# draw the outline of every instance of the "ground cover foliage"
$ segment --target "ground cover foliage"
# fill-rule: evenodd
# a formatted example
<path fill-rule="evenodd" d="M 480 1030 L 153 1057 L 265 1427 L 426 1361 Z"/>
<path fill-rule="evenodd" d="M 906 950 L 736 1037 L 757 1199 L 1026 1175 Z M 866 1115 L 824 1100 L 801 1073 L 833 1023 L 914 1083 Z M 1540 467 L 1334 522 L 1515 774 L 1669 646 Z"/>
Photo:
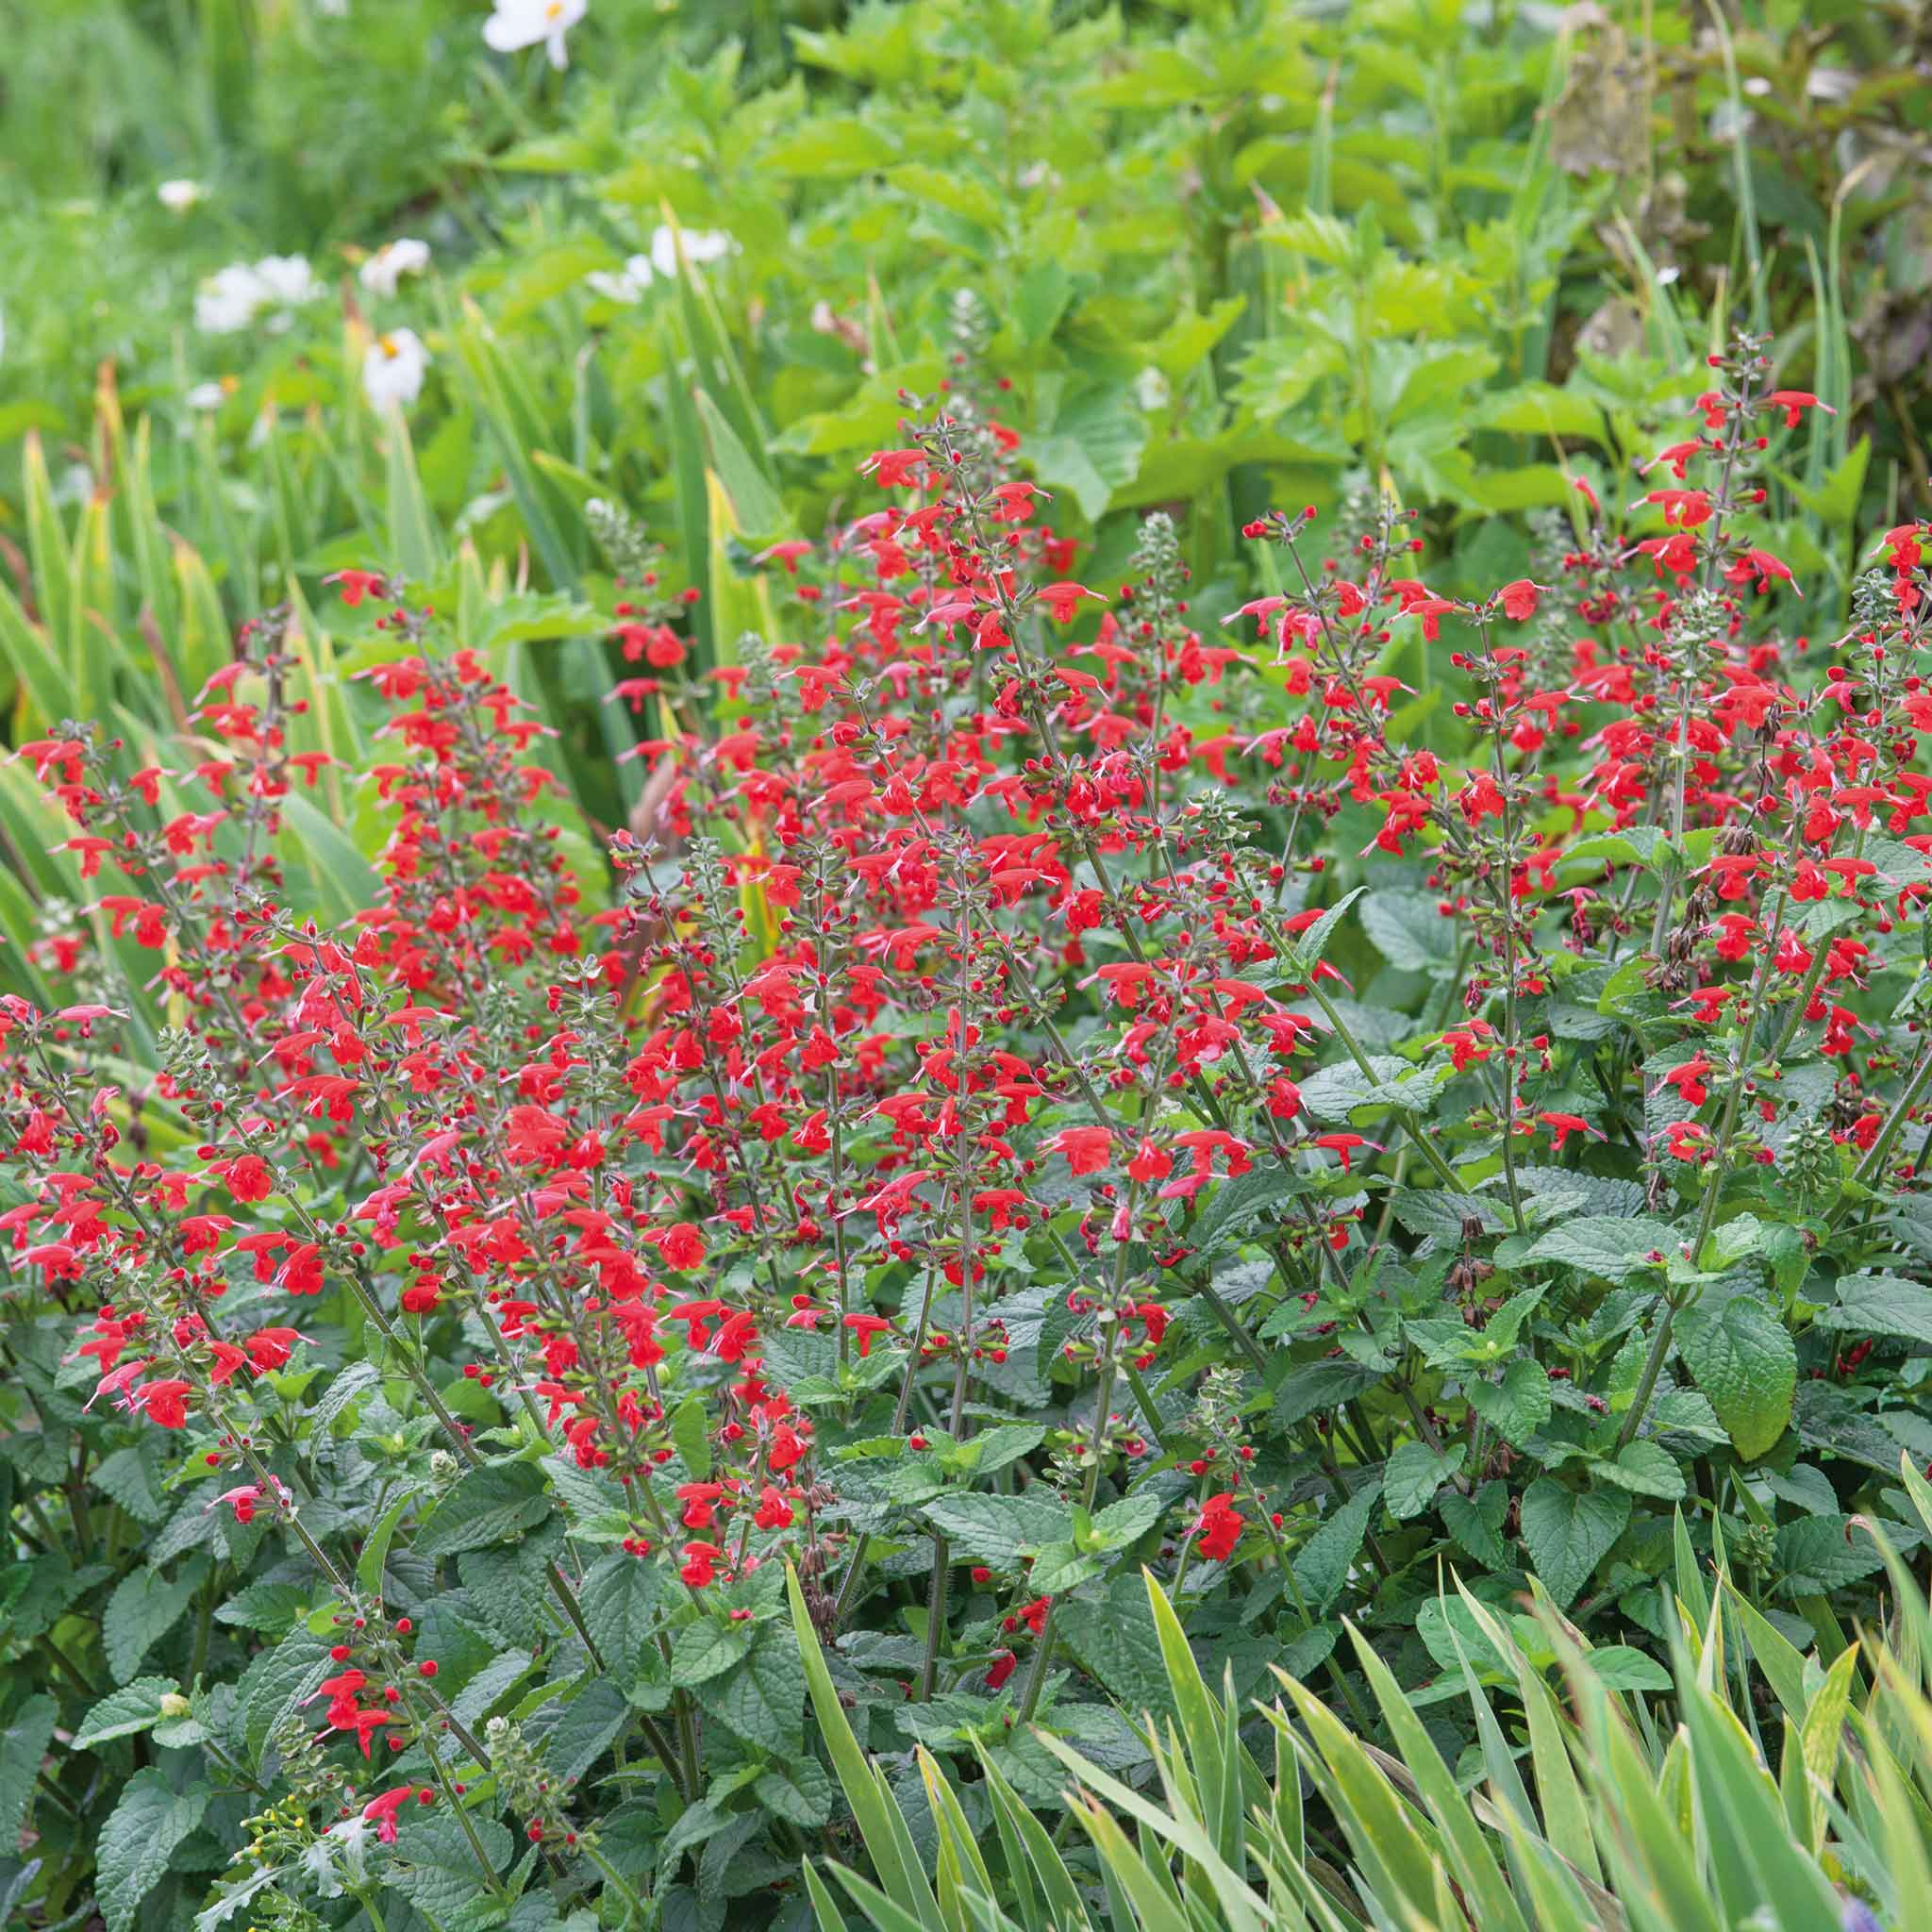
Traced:
<path fill-rule="evenodd" d="M 182 124 L 132 122 L 107 86 L 38 142 L 47 198 L 8 218 L 101 306 L 92 338 L 9 296 L 2 392 L 18 438 L 0 606 L 11 754 L 0 770 L 6 1570 L 0 1893 L 23 1924 L 428 1927 L 1065 1925 L 1906 1925 L 1924 1864 L 1927 1269 L 1927 568 L 1912 389 L 1877 319 L 1913 283 L 1899 117 L 1859 15 L 1779 41 L 1774 13 L 1653 25 L 1391 8 L 991 7 L 832 9 L 114 8 L 103 60 L 186 59 Z M 330 56 L 357 45 L 368 84 L 325 142 Z M 102 21 L 82 8 L 42 24 L 32 59 Z"/>

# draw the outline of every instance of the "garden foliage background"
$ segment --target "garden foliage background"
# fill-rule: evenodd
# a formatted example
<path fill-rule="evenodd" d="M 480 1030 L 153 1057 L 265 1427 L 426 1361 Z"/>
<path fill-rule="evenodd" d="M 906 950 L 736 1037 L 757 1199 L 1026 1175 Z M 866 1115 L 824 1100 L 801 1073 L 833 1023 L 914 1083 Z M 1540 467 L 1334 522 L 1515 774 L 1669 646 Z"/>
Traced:
<path fill-rule="evenodd" d="M 1924 1401 L 1924 702 L 1917 682 L 1932 325 L 1926 19 L 1913 5 L 930 0 L 916 6 L 591 0 L 486 45 L 481 0 L 53 0 L 8 22 L 0 128 L 0 918 L 6 1094 L 0 1907 L 32 1927 L 758 1925 L 1728 1925 L 1906 1927 L 1931 1862 Z M 546 1224 L 600 1134 L 625 1173 L 626 1253 L 677 1313 L 607 1363 L 589 1262 L 464 1244 L 497 1195 Z M 839 935 L 858 840 L 827 819 L 819 728 L 887 786 L 905 740 L 933 841 L 854 892 L 880 931 Z M 813 1091 L 761 1084 L 795 1046 L 774 960 L 805 932 L 876 1029 Z M 402 1029 L 450 1022 L 468 1098 L 458 1120 L 309 992 L 368 970 Z M 878 591 L 898 569 L 1017 667 L 1003 690 L 977 649 L 909 700 Z M 462 923 L 420 882 L 427 796 L 524 882 L 461 875 Z M 1010 1189 L 902 1100 L 954 1059 Z M 385 1184 L 446 1161 L 445 1133 L 487 1152 L 396 1240 Z M 931 776 L 925 699 L 999 779 L 969 808 Z M 441 961 L 307 951 L 328 933 L 443 933 Z M 941 505 L 932 560 L 888 562 L 884 503 Z M 683 1025 L 679 1001 L 763 1013 L 745 1040 Z M 298 1324 L 230 1363 L 223 1319 Z M 993 978 L 933 994 L 967 950 Z M 261 1048 L 285 1084 L 248 1115 Z M 701 1144 L 751 1098 L 773 1118 Z M 510 1049 L 542 1037 L 556 1086 Z"/>

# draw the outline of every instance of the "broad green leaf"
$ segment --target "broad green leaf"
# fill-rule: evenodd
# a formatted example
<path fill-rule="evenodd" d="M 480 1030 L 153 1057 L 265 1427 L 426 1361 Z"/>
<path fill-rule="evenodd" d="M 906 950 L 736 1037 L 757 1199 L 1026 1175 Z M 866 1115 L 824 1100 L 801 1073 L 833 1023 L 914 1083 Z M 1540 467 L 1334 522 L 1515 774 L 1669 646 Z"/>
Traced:
<path fill-rule="evenodd" d="M 1740 1294 L 1716 1307 L 1700 1306 L 1685 1310 L 1677 1319 L 1674 1341 L 1681 1357 L 1743 1459 L 1752 1460 L 1777 1443 L 1790 1419 L 1797 1374 L 1797 1353 L 1790 1332 L 1777 1317 L 1753 1297 Z"/>
<path fill-rule="evenodd" d="M 163 1718 L 163 1699 L 176 1694 L 175 1681 L 160 1676 L 142 1677 L 105 1697 L 92 1707 L 73 1740 L 73 1749 L 88 1749 L 115 1738 L 147 1730 Z"/>
<path fill-rule="evenodd" d="M 152 1767 L 138 1771 L 124 1788 L 117 1805 L 104 1825 L 96 1850 L 99 1905 L 108 1932 L 128 1932 L 142 1903 L 165 1874 L 175 1852 L 201 1822 L 211 1795 L 208 1786 L 195 1782 L 177 1792 L 164 1773 Z"/>
<path fill-rule="evenodd" d="M 102 1624 L 102 1644 L 116 1683 L 126 1685 L 134 1678 L 149 1650 L 171 1629 L 188 1607 L 195 1587 L 191 1576 L 169 1580 L 154 1570 L 137 1569 L 125 1577 L 108 1602 Z"/>
<path fill-rule="evenodd" d="M 1467 1446 L 1458 1442 L 1439 1453 L 1421 1441 L 1409 1441 L 1399 1446 L 1390 1457 L 1383 1471 L 1383 1496 L 1391 1515 L 1400 1521 L 1421 1514 L 1434 1500 L 1437 1491 L 1458 1472 L 1467 1457 Z"/>
<path fill-rule="evenodd" d="M 544 1519 L 553 1507 L 540 1473 L 529 1463 L 492 1463 L 468 1471 L 440 1504 L 415 1540 L 414 1548 L 422 1557 L 441 1557 L 484 1548 L 517 1538 Z"/>
<path fill-rule="evenodd" d="M 1523 1495 L 1520 1513 L 1523 1539 L 1533 1569 L 1560 1607 L 1571 1606 L 1627 1525 L 1632 1507 L 1629 1495 L 1622 1491 L 1574 1491 L 1548 1475 L 1538 1478 Z"/>
<path fill-rule="evenodd" d="M 1380 1479 L 1373 1479 L 1329 1516 L 1292 1560 L 1295 1576 L 1311 1608 L 1323 1611 L 1340 1596 L 1364 1542 L 1380 1491 Z"/>
<path fill-rule="evenodd" d="M 1586 1216 L 1563 1223 L 1539 1238 L 1529 1254 L 1530 1260 L 1557 1262 L 1614 1281 L 1624 1281 L 1646 1268 L 1662 1265 L 1650 1259 L 1654 1254 L 1667 1257 L 1680 1250 L 1683 1239 L 1669 1224 L 1646 1217 Z"/>

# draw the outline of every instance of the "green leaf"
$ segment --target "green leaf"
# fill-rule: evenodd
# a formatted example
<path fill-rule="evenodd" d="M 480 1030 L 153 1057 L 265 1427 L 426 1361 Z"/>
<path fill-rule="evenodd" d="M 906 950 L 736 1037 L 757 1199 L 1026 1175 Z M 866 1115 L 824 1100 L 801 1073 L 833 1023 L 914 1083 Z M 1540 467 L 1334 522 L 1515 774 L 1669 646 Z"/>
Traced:
<path fill-rule="evenodd" d="M 1680 1251 L 1683 1240 L 1669 1224 L 1650 1217 L 1586 1216 L 1560 1224 L 1541 1237 L 1529 1252 L 1529 1260 L 1558 1262 L 1618 1283 L 1652 1265 L 1646 1257 L 1654 1252 L 1669 1257 Z"/>
<path fill-rule="evenodd" d="M 1838 1306 L 1823 1310 L 1814 1320 L 1819 1327 L 1907 1339 L 1932 1344 L 1932 1289 L 1886 1273 L 1844 1277 L 1838 1282 Z"/>
<path fill-rule="evenodd" d="M 14 1847 L 33 1792 L 39 1767 L 50 1742 L 58 1713 L 54 1698 L 39 1694 L 22 1706 L 0 1740 L 0 1847 Z"/>
<path fill-rule="evenodd" d="M 1489 1570 L 1501 1571 L 1512 1567 L 1511 1552 L 1500 1534 L 1507 1514 L 1508 1499 L 1507 1486 L 1498 1480 L 1486 1484 L 1474 1499 L 1455 1493 L 1443 1497 L 1441 1513 L 1445 1525 L 1460 1547 Z"/>
<path fill-rule="evenodd" d="M 637 1677 L 643 1648 L 649 1638 L 659 1590 L 659 1573 L 656 1565 L 624 1553 L 613 1553 L 599 1559 L 586 1574 L 578 1595 L 585 1621 L 607 1669 L 627 1692 Z"/>
<path fill-rule="evenodd" d="M 806 1674 L 794 1635 L 780 1624 L 761 1624 L 747 1655 L 726 1673 L 708 1675 L 697 1685 L 697 1696 L 704 1708 L 746 1742 L 783 1757 L 798 1756 L 804 1749 L 804 1707 L 808 1693 Z"/>
<path fill-rule="evenodd" d="M 1779 1526 L 1776 1532 L 1776 1565 L 1780 1588 L 1791 1597 L 1834 1591 L 1880 1569 L 1883 1560 L 1870 1535 L 1842 1515 L 1807 1517 Z"/>
<path fill-rule="evenodd" d="M 1430 1506 L 1439 1489 L 1458 1472 L 1467 1457 L 1467 1446 L 1458 1443 L 1445 1453 L 1438 1453 L 1420 1441 L 1406 1441 L 1389 1458 L 1383 1473 L 1383 1495 L 1391 1515 L 1400 1522 L 1420 1514 Z"/>
<path fill-rule="evenodd" d="M 675 1641 L 671 1668 L 672 1683 L 685 1689 L 695 1687 L 728 1671 L 749 1653 L 752 1638 L 748 1625 L 707 1617 L 681 1629 Z"/>
<path fill-rule="evenodd" d="M 437 1558 L 491 1546 L 520 1536 L 544 1519 L 553 1506 L 539 1471 L 527 1462 L 492 1463 L 468 1471 L 437 1507 L 413 1545 L 417 1555 Z"/>
<path fill-rule="evenodd" d="M 1381 1487 L 1379 1479 L 1374 1479 L 1339 1508 L 1320 1527 L 1293 1559 L 1294 1575 L 1311 1608 L 1324 1610 L 1341 1594 L 1366 1537 Z"/>
<path fill-rule="evenodd" d="M 455 1916 L 477 1905 L 480 1875 L 469 1834 L 444 1805 L 440 1804 L 431 1811 L 418 1811 L 413 1806 L 402 1814 L 398 1840 L 384 1872 L 385 1880 L 413 1903 L 421 1913 L 452 1932 Z M 494 1873 L 506 1872 L 513 1860 L 515 1846 L 507 1828 L 477 1807 L 471 1811 L 470 1824 L 486 1859 Z"/>
<path fill-rule="evenodd" d="M 1796 1384 L 1797 1356 L 1794 1341 L 1782 1323 L 1756 1299 L 1742 1294 L 1713 1309 L 1701 1306 L 1685 1310 L 1677 1319 L 1675 1338 L 1677 1350 L 1741 1457 L 1753 1460 L 1776 1443 L 1790 1422 Z"/>
<path fill-rule="evenodd" d="M 608 1677 L 592 1674 L 569 1703 L 555 1707 L 555 1720 L 542 1734 L 541 1746 L 545 1763 L 554 1777 L 567 1781 L 581 1777 L 610 1744 L 631 1716 L 625 1690 Z"/>
<path fill-rule="evenodd" d="M 332 1641 L 299 1625 L 274 1650 L 258 1657 L 242 1677 L 241 1689 L 249 1750 L 258 1761 L 267 1740 L 276 1724 L 321 1683 L 333 1667 L 329 1653 Z"/>
<path fill-rule="evenodd" d="M 103 1828 L 96 1850 L 98 1903 L 108 1932 L 128 1932 L 142 1901 L 165 1874 L 175 1852 L 199 1824 L 211 1796 L 208 1786 L 197 1783 L 177 1793 L 160 1770 L 149 1768 L 137 1772 L 124 1789 L 118 1804 Z"/>
<path fill-rule="evenodd" d="M 1085 1546 L 1102 1552 L 1109 1552 L 1124 1548 L 1136 1541 L 1157 1523 L 1164 1512 L 1165 1506 L 1159 1497 L 1150 1492 L 1140 1492 L 1103 1508 L 1091 1521 L 1092 1540 Z"/>
<path fill-rule="evenodd" d="M 1687 1494 L 1684 1474 L 1676 1462 L 1660 1444 L 1648 1439 L 1630 1442 L 1619 1452 L 1615 1460 L 1594 1464 L 1594 1474 L 1628 1491 L 1679 1502 Z"/>
<path fill-rule="evenodd" d="M 705 1407 L 701 1399 L 694 1394 L 687 1396 L 673 1413 L 671 1424 L 672 1440 L 691 1481 L 708 1481 L 712 1465 Z"/>
<path fill-rule="evenodd" d="M 1105 513 L 1115 492 L 1131 483 L 1138 474 L 1148 433 L 1145 417 L 1123 391 L 1104 384 L 1084 390 L 1062 408 L 1049 431 L 1033 441 L 1028 449 L 1037 475 L 1047 488 L 1070 490 L 1088 520 L 1095 522 Z"/>
<path fill-rule="evenodd" d="M 822 1827 L 831 1820 L 833 1795 L 831 1781 L 817 1758 L 802 1755 L 791 1758 L 759 1775 L 754 1788 L 755 1794 L 767 1810 L 807 1830 Z"/>
<path fill-rule="evenodd" d="M 149 1649 L 177 1622 L 192 1597 L 194 1585 L 192 1579 L 168 1580 L 153 1570 L 137 1569 L 125 1577 L 108 1601 L 102 1622 L 102 1645 L 116 1683 L 125 1685 L 133 1679 Z"/>
<path fill-rule="evenodd" d="M 1067 1598 L 1056 1609 L 1056 1631 L 1079 1663 L 1134 1718 L 1149 1712 L 1164 1716 L 1174 1708 L 1169 1681 L 1144 1584 L 1137 1577 L 1120 1577 L 1104 1593 Z"/>
<path fill-rule="evenodd" d="M 783 503 L 709 394 L 701 387 L 693 390 L 693 404 L 708 443 L 712 466 L 733 505 L 742 535 L 752 541 L 775 537 L 790 525 Z"/>
<path fill-rule="evenodd" d="M 924 1506 L 921 1513 L 946 1536 L 956 1554 L 965 1559 L 1008 1572 L 1014 1569 L 1017 1557 L 1030 1550 L 1071 1540 L 1073 1524 L 1072 1507 L 1056 1497 L 1026 1492 L 1007 1496 L 964 1491 L 936 1499 Z"/>
<path fill-rule="evenodd" d="M 1572 1604 L 1627 1525 L 1633 1506 L 1628 1493 L 1594 1491 L 1574 1491 L 1551 1476 L 1541 1476 L 1524 1493 L 1520 1514 L 1523 1538 L 1534 1571 L 1561 1608 Z"/>
<path fill-rule="evenodd" d="M 1424 973 L 1444 980 L 1453 973 L 1457 951 L 1457 922 L 1442 916 L 1438 895 L 1407 890 L 1382 890 L 1370 892 L 1363 901 L 1360 915 L 1363 931 L 1387 961 L 1401 971 Z"/>
<path fill-rule="evenodd" d="M 1510 1445 L 1519 1447 L 1549 1421 L 1553 1407 L 1547 1373 L 1538 1361 L 1525 1357 L 1511 1362 L 1498 1384 L 1472 1379 L 1463 1390 L 1471 1407 Z"/>
<path fill-rule="evenodd" d="M 146 1730 L 162 1719 L 162 1698 L 176 1694 L 175 1681 L 159 1675 L 137 1679 L 107 1696 L 92 1707 L 73 1740 L 73 1749 L 89 1749 L 112 1739 Z"/>
<path fill-rule="evenodd" d="M 415 1503 L 417 1492 L 411 1488 L 394 1500 L 366 1539 L 357 1565 L 357 1583 L 365 1593 L 378 1597 L 382 1594 L 384 1570 L 388 1550 L 402 1518 Z"/>
<path fill-rule="evenodd" d="M 1656 1658 L 1629 1645 L 1607 1645 L 1588 1652 L 1587 1663 L 1591 1673 L 1607 1689 L 1619 1690 L 1667 1691 L 1672 1689 L 1673 1680 L 1670 1672 Z"/>

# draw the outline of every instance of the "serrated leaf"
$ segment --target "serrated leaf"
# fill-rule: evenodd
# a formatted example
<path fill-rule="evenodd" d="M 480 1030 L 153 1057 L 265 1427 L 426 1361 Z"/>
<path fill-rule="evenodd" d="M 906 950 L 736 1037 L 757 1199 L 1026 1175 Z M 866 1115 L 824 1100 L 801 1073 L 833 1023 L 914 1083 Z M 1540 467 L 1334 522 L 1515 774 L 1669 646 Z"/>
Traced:
<path fill-rule="evenodd" d="M 194 1583 L 187 1578 L 169 1580 L 152 1570 L 137 1569 L 123 1579 L 108 1602 L 102 1624 L 102 1643 L 114 1681 L 125 1685 L 134 1677 L 146 1655 L 183 1614 L 193 1593 Z"/>
<path fill-rule="evenodd" d="M 694 1394 L 687 1397 L 673 1413 L 671 1421 L 672 1441 L 691 1480 L 701 1482 L 708 1479 L 711 1466 L 711 1457 L 706 1411 L 702 1400 Z"/>
<path fill-rule="evenodd" d="M 159 1675 L 136 1679 L 101 1700 L 91 1708 L 73 1740 L 73 1749 L 89 1749 L 112 1739 L 150 1729 L 162 1716 L 162 1698 L 177 1693 L 175 1681 Z"/>
<path fill-rule="evenodd" d="M 241 1687 L 245 1715 L 245 1732 L 251 1755 L 258 1761 L 265 1742 L 276 1724 L 303 1699 L 315 1690 L 333 1666 L 329 1655 L 331 1640 L 298 1626 L 279 1646 L 257 1658 L 244 1674 Z"/>
<path fill-rule="evenodd" d="M 1379 1479 L 1371 1481 L 1327 1519 L 1294 1557 L 1293 1570 L 1303 1594 L 1312 1609 L 1324 1610 L 1340 1595 L 1367 1535 L 1373 1512 L 1380 1494 Z"/>
<path fill-rule="evenodd" d="M 1081 1665 L 1136 1719 L 1147 1712 L 1165 1716 L 1173 1707 L 1172 1693 L 1144 1584 L 1138 1576 L 1114 1579 L 1105 1593 L 1067 1598 L 1056 1610 L 1056 1630 Z"/>
<path fill-rule="evenodd" d="M 1828 1592 L 1855 1582 L 1881 1568 L 1883 1559 L 1870 1536 L 1842 1515 L 1807 1517 L 1779 1526 L 1776 1532 L 1776 1568 L 1779 1589 L 1791 1597 Z"/>
<path fill-rule="evenodd" d="M 625 1690 L 610 1678 L 592 1674 L 570 1701 L 555 1707 L 555 1718 L 541 1732 L 541 1749 L 546 1765 L 555 1778 L 568 1780 L 581 1777 L 610 1744 L 630 1718 L 630 1707 Z"/>
<path fill-rule="evenodd" d="M 1553 1407 L 1547 1373 L 1538 1361 L 1524 1357 L 1510 1363 L 1499 1382 L 1470 1380 L 1463 1392 L 1474 1412 L 1512 1446 L 1519 1447 L 1548 1422 Z"/>
<path fill-rule="evenodd" d="M 162 1772 L 150 1767 L 137 1772 L 123 1790 L 118 1803 L 103 1828 L 96 1849 L 97 1899 L 108 1932 L 128 1932 L 142 1901 L 166 1873 L 174 1853 L 201 1822 L 210 1795 L 208 1786 L 197 1783 L 177 1793 Z"/>
<path fill-rule="evenodd" d="M 1442 1499 L 1441 1513 L 1445 1525 L 1458 1545 L 1490 1571 L 1501 1571 L 1512 1567 L 1511 1552 L 1500 1534 L 1507 1511 L 1507 1491 L 1504 1483 L 1491 1481 L 1472 1499 L 1453 1492 Z"/>
<path fill-rule="evenodd" d="M 1362 903 L 1360 916 L 1365 934 L 1389 963 L 1400 971 L 1424 973 L 1444 979 L 1453 972 L 1457 950 L 1458 928 L 1456 920 L 1443 916 L 1436 894 L 1406 890 L 1383 890 L 1370 892 Z"/>
<path fill-rule="evenodd" d="M 1780 1439 L 1790 1418 L 1798 1373 L 1795 1341 L 1778 1319 L 1752 1296 L 1740 1294 L 1715 1307 L 1693 1307 L 1677 1317 L 1675 1339 L 1677 1350 L 1740 1456 L 1748 1461 L 1763 1454 Z"/>
<path fill-rule="evenodd" d="M 602 1557 L 586 1574 L 578 1598 L 586 1622 L 606 1667 L 627 1691 L 636 1676 L 641 1653 L 650 1632 L 659 1590 L 658 1567 L 623 1552 Z"/>
<path fill-rule="evenodd" d="M 743 1624 L 727 1623 L 708 1617 L 680 1629 L 675 1640 L 671 1667 L 672 1683 L 685 1689 L 698 1686 L 732 1668 L 748 1654 L 752 1641 L 750 1629 Z"/>
<path fill-rule="evenodd" d="M 416 1492 L 411 1489 L 391 1503 L 366 1540 L 358 1561 L 357 1581 L 365 1593 L 380 1598 L 382 1592 L 383 1574 L 388 1550 L 402 1518 L 416 1500 Z"/>
<path fill-rule="evenodd" d="M 1687 1492 L 1684 1474 L 1675 1461 L 1660 1444 L 1650 1440 L 1638 1440 L 1623 1447 L 1614 1460 L 1594 1464 L 1595 1475 L 1631 1492 L 1672 1501 L 1681 1501 Z"/>
<path fill-rule="evenodd" d="M 1896 1337 L 1932 1344 L 1932 1288 L 1887 1273 L 1845 1276 L 1838 1282 L 1838 1305 L 1822 1310 L 1814 1320 L 1817 1326 L 1858 1334 Z"/>
<path fill-rule="evenodd" d="M 1629 1494 L 1621 1491 L 1572 1491 L 1551 1476 L 1541 1476 L 1524 1493 L 1520 1514 L 1523 1538 L 1533 1569 L 1561 1608 L 1573 1603 L 1628 1524 L 1632 1507 Z"/>
<path fill-rule="evenodd" d="M 804 1707 L 808 1692 L 806 1674 L 794 1636 L 779 1622 L 761 1624 L 748 1653 L 728 1672 L 706 1676 L 696 1689 L 703 1707 L 746 1742 L 783 1757 L 802 1752 L 804 1744 Z"/>
<path fill-rule="evenodd" d="M 525 1462 L 489 1464 L 467 1471 L 439 1505 L 413 1542 L 417 1555 L 438 1558 L 498 1544 L 525 1532 L 542 1520 L 553 1507 L 539 1471 Z"/>
<path fill-rule="evenodd" d="M 1073 1522 L 1072 1507 L 1058 1498 L 1026 1492 L 1007 1496 L 964 1491 L 931 1500 L 920 1511 L 946 1539 L 960 1558 L 1010 1573 L 1018 1556 L 1029 1550 L 1071 1540 Z"/>
<path fill-rule="evenodd" d="M 761 1774 L 754 1786 L 755 1794 L 767 1810 L 804 1829 L 815 1829 L 830 1822 L 833 1797 L 831 1780 L 818 1759 L 801 1754 Z"/>
<path fill-rule="evenodd" d="M 1645 1259 L 1653 1251 L 1668 1257 L 1679 1251 L 1683 1240 L 1669 1224 L 1648 1217 L 1591 1215 L 1566 1222 L 1541 1236 L 1528 1254 L 1531 1260 L 1557 1262 L 1621 1283 L 1651 1264 Z"/>
<path fill-rule="evenodd" d="M 1383 1471 L 1383 1497 L 1391 1515 L 1400 1522 L 1420 1514 L 1431 1505 L 1438 1490 L 1458 1472 L 1467 1457 L 1467 1446 L 1459 1443 L 1440 1454 L 1420 1441 L 1407 1441 L 1399 1446 L 1389 1458 Z"/>
<path fill-rule="evenodd" d="M 26 1701 L 14 1715 L 0 1740 L 0 1847 L 10 1849 L 16 1845 L 42 1757 L 51 1740 L 58 1713 L 54 1698 L 41 1694 Z"/>

